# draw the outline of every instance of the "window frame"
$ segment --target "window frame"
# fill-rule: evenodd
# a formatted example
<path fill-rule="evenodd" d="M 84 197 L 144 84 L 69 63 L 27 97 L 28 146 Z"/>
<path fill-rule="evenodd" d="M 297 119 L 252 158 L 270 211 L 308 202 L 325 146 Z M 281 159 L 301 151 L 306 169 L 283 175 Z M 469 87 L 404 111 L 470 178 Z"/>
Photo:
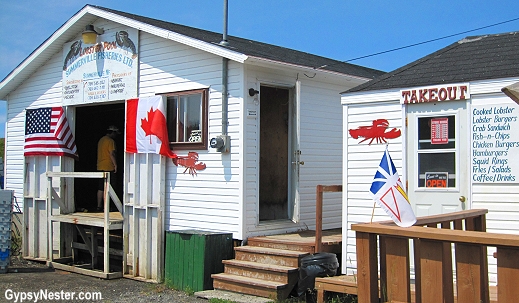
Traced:
<path fill-rule="evenodd" d="M 171 138 L 168 136 L 170 140 L 169 144 L 170 147 L 173 151 L 178 150 L 207 150 L 209 141 L 208 136 L 208 125 L 209 121 L 208 117 L 209 97 L 209 91 L 209 88 L 199 89 L 182 91 L 165 93 L 161 95 L 166 97 L 166 107 L 169 105 L 168 98 L 173 97 L 178 97 L 190 95 L 202 94 L 202 111 L 201 115 L 202 123 L 202 142 L 177 142 L 171 141 Z M 170 127 L 170 123 L 172 123 L 167 114 L 166 120 L 168 125 L 168 130 Z M 175 126 L 178 133 L 178 124 Z M 169 113 L 169 110 L 166 108 L 166 112 Z"/>

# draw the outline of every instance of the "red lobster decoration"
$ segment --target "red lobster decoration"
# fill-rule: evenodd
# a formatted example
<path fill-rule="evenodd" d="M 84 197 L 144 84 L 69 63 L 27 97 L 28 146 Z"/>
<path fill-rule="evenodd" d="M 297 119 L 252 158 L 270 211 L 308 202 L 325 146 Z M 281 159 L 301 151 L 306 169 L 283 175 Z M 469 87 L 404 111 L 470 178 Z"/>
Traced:
<path fill-rule="evenodd" d="M 183 173 L 186 173 L 189 169 L 189 175 L 190 173 L 193 177 L 197 174 L 197 170 L 203 170 L 207 167 L 204 163 L 200 162 L 197 163 L 199 157 L 197 152 L 188 152 L 188 156 L 177 156 L 177 158 L 172 158 L 173 162 L 176 166 L 180 165 L 186 168 Z"/>
<path fill-rule="evenodd" d="M 369 139 L 371 139 L 368 145 L 370 145 L 376 139 L 376 143 L 387 143 L 386 139 L 392 139 L 397 138 L 401 136 L 401 131 L 395 128 L 391 129 L 392 130 L 386 132 L 390 123 L 385 119 L 378 119 L 373 121 L 372 125 L 368 126 L 361 126 L 356 129 L 350 129 L 349 132 L 354 139 L 358 139 L 360 137 L 364 137 L 365 139 L 359 142 L 359 144 Z"/>

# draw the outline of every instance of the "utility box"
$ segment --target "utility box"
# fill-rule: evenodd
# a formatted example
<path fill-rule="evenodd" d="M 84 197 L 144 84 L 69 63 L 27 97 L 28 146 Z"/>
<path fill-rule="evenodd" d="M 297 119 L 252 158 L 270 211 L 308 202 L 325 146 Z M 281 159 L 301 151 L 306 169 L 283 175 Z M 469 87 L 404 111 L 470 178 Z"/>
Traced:
<path fill-rule="evenodd" d="M 180 231 L 172 231 L 166 232 L 165 280 L 166 285 L 173 288 L 186 291 L 199 291 L 213 289 L 211 274 L 224 272 L 224 268 L 222 260 L 233 259 L 233 244 L 232 233 L 218 233 L 205 231 L 191 230 L 184 230 Z"/>

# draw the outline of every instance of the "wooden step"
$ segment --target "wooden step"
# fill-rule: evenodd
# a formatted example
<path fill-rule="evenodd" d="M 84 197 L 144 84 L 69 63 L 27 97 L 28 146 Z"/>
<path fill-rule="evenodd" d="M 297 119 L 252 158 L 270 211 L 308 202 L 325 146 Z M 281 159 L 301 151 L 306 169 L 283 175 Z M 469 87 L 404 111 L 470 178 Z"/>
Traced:
<path fill-rule="evenodd" d="M 309 254 L 308 253 L 288 250 L 270 248 L 253 246 L 243 246 L 239 247 L 235 247 L 235 259 L 237 260 L 248 261 L 267 264 L 287 266 L 290 267 L 299 267 L 300 263 L 300 259 Z"/>
<path fill-rule="evenodd" d="M 315 244 L 293 243 L 282 240 L 268 238 L 266 237 L 255 237 L 253 238 L 249 238 L 246 245 L 252 246 L 272 248 L 279 249 L 295 251 L 303 252 L 308 253 L 315 253 Z"/>
<path fill-rule="evenodd" d="M 225 273 L 269 281 L 280 282 L 282 283 L 293 284 L 297 283 L 299 270 L 298 268 L 279 265 L 267 264 L 232 259 L 234 260 L 224 260 L 222 261 L 225 266 Z"/>
<path fill-rule="evenodd" d="M 221 273 L 219 274 L 212 274 L 214 289 L 217 289 L 230 291 L 257 296 L 268 298 L 275 300 L 282 300 L 286 299 L 295 285 L 288 285 L 284 283 L 270 281 L 240 276 L 233 275 L 225 273 Z"/>

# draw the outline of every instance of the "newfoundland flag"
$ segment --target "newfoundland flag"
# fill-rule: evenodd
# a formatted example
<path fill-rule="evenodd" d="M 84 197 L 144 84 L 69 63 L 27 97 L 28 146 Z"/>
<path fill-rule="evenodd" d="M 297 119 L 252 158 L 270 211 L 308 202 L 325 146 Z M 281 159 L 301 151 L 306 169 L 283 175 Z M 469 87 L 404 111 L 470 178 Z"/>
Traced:
<path fill-rule="evenodd" d="M 49 108 L 27 109 L 26 112 L 25 137 L 24 152 L 24 156 L 36 156 L 40 155 L 49 156 L 67 156 L 78 160 L 78 156 L 75 141 L 62 107 L 47 107 Z"/>
<path fill-rule="evenodd" d="M 169 145 L 169 141 L 163 100 L 162 96 L 153 96 L 150 97 L 127 100 L 126 145 L 126 152 L 131 153 L 154 153 L 163 155 L 172 158 L 177 158 L 177 155 L 170 150 Z"/>
<path fill-rule="evenodd" d="M 371 186 L 370 191 L 374 199 L 377 203 L 393 220 L 398 226 L 405 227 L 411 226 L 417 221 L 406 194 L 404 190 L 397 171 L 387 149 L 387 147 L 380 163 Z"/>

